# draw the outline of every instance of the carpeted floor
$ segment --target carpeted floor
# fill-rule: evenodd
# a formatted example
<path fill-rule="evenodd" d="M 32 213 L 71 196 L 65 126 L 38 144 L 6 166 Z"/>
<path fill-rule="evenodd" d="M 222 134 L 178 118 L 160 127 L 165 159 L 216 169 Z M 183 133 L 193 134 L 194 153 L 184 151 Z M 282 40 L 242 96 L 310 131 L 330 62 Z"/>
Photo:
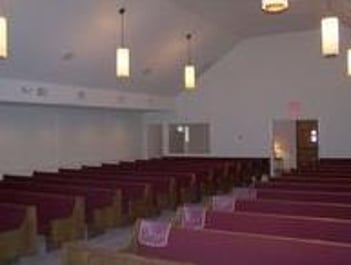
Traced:
<path fill-rule="evenodd" d="M 101 247 L 111 249 L 120 249 L 124 247 L 129 241 L 133 230 L 133 226 L 126 227 L 110 230 L 103 234 L 94 238 L 88 240 L 87 242 L 93 246 Z M 59 265 L 60 263 L 61 252 L 60 250 L 49 252 L 50 253 L 45 252 L 45 246 L 43 238 L 39 238 L 39 253 L 35 256 L 23 258 L 18 262 L 14 265 Z M 164 211 L 161 216 L 155 218 L 153 219 L 160 220 L 169 220 L 173 218 L 176 212 L 170 211 Z"/>

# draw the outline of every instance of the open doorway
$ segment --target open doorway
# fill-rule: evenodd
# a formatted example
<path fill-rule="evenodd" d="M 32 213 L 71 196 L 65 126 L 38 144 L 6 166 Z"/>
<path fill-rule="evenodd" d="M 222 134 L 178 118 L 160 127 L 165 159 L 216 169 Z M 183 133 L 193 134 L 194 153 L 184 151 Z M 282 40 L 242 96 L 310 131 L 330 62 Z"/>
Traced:
<path fill-rule="evenodd" d="M 288 172 L 296 169 L 300 169 L 306 167 L 313 167 L 318 162 L 319 156 L 319 125 L 318 120 L 301 120 L 279 119 L 273 120 L 272 127 L 272 145 L 271 160 L 272 166 L 271 175 L 279 175 L 283 172 Z"/>

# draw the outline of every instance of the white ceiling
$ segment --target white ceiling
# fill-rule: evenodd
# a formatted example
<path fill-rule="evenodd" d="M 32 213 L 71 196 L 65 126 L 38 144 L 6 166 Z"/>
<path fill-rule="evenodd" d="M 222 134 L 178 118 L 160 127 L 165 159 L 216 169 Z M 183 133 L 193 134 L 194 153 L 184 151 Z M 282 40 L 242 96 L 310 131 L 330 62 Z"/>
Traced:
<path fill-rule="evenodd" d="M 272 34 L 317 28 L 324 4 L 323 0 L 290 0 L 290 9 L 281 15 L 267 15 L 260 11 L 260 0 L 91 0 L 7 0 L 2 2 L 10 21 L 10 58 L 0 62 L 0 76 L 5 77 L 37 81 L 45 81 L 69 85 L 74 85 L 105 89 L 118 89 L 139 92 L 166 94 L 175 94 L 182 90 L 182 66 L 186 59 L 186 48 L 185 33 L 194 32 L 194 57 L 201 74 L 241 40 L 265 34 Z M 119 43 L 119 20 L 118 9 L 121 5 L 127 7 L 126 22 L 126 42 L 132 51 L 132 79 L 128 81 L 119 81 L 115 76 L 114 58 L 115 50 Z M 333 3 L 339 1 L 347 2 L 347 0 L 332 0 Z"/>

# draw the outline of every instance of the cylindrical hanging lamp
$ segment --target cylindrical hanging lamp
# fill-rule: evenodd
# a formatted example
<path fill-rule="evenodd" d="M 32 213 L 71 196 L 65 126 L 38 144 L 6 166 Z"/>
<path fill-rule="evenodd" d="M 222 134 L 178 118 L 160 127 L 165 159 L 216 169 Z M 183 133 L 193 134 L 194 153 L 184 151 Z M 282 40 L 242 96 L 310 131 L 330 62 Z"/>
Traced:
<path fill-rule="evenodd" d="M 188 90 L 192 90 L 196 88 L 196 75 L 195 66 L 192 64 L 187 64 L 184 69 L 185 87 Z"/>
<path fill-rule="evenodd" d="M 351 49 L 350 47 L 347 51 L 347 75 L 350 76 L 351 76 Z"/>
<path fill-rule="evenodd" d="M 6 59 L 8 56 L 8 23 L 5 8 L 5 6 L 3 2 L 0 5 L 0 48 L 0 59 Z"/>
<path fill-rule="evenodd" d="M 262 2 L 261 7 L 264 12 L 269 13 L 280 13 L 288 9 L 289 5 L 288 0 L 262 0 Z"/>
<path fill-rule="evenodd" d="M 8 57 L 8 34 L 7 25 L 7 21 L 6 17 L 2 16 L 0 16 L 0 58 L 4 59 Z"/>
<path fill-rule="evenodd" d="M 196 70 L 195 65 L 192 61 L 191 50 L 191 44 L 192 36 L 191 34 L 187 34 L 186 37 L 188 46 L 187 47 L 188 57 L 188 61 L 184 68 L 184 85 L 186 90 L 194 90 L 196 87 Z"/>
<path fill-rule="evenodd" d="M 327 16 L 321 19 L 321 28 L 322 54 L 327 57 L 339 55 L 339 21 L 338 17 L 334 16 Z"/>
<path fill-rule="evenodd" d="M 130 50 L 127 48 L 118 48 L 116 51 L 116 71 L 117 77 L 124 78 L 128 78 L 130 75 Z"/>
<path fill-rule="evenodd" d="M 130 76 L 130 50 L 125 46 L 124 39 L 124 16 L 126 11 L 123 7 L 119 11 L 119 12 L 121 19 L 121 45 L 116 51 L 116 76 L 119 78 L 129 78 Z"/>

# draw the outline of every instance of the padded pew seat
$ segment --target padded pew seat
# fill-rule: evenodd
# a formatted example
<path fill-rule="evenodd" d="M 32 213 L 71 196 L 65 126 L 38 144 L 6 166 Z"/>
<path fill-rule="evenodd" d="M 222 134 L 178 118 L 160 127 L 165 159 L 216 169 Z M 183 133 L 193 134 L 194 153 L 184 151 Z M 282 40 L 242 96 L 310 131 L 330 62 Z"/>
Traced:
<path fill-rule="evenodd" d="M 191 172 L 181 172 L 168 170 L 152 169 L 139 170 L 135 169 L 122 169 L 118 167 L 113 167 L 109 166 L 107 167 L 102 167 L 103 172 L 106 172 L 106 174 L 114 175 L 143 176 L 151 176 L 157 178 L 164 179 L 166 178 L 175 180 L 175 184 L 177 192 L 175 196 L 172 200 L 173 204 L 180 204 L 188 202 L 196 201 L 198 199 L 200 187 L 197 181 L 196 175 Z M 92 171 L 91 167 L 90 169 L 83 168 L 83 170 Z M 95 171 L 96 169 L 92 170 Z"/>
<path fill-rule="evenodd" d="M 90 179 L 96 179 L 113 180 L 127 182 L 137 182 L 150 183 L 154 189 L 155 195 L 155 202 L 152 206 L 157 211 L 163 208 L 175 208 L 177 203 L 177 191 L 180 184 L 173 176 L 163 175 L 161 177 L 156 174 L 144 172 L 122 172 L 116 171 L 112 169 L 100 167 L 83 166 L 82 170 L 61 170 L 60 174 L 64 175 L 68 177 L 74 175 L 78 175 L 86 177 Z M 40 175 L 42 172 L 36 172 L 36 175 Z"/>
<path fill-rule="evenodd" d="M 147 203 L 146 207 L 148 207 L 151 214 L 158 214 L 160 209 L 158 209 L 157 199 L 159 195 L 162 202 L 168 204 L 168 196 L 170 193 L 170 182 L 165 179 L 150 178 L 141 178 L 137 176 L 124 176 L 118 177 L 112 174 L 106 175 L 102 173 L 98 172 L 94 172 L 81 170 L 67 170 L 62 173 L 57 174 L 57 176 L 62 177 L 74 179 L 82 179 L 92 181 L 96 181 L 115 182 L 128 184 L 144 185 L 148 185 L 149 193 L 143 201 Z M 38 172 L 34 175 L 40 177 L 42 173 Z"/>
<path fill-rule="evenodd" d="M 308 191 L 295 191 L 279 189 L 264 189 L 258 188 L 260 189 L 256 189 L 256 193 L 257 199 L 270 199 L 279 200 L 298 201 L 321 202 L 328 203 L 332 203 L 351 204 L 351 193 L 339 192 L 330 192 Z"/>
<path fill-rule="evenodd" d="M 283 190 L 300 191 L 311 191 L 332 192 L 350 192 L 351 194 L 351 181 L 349 184 L 345 183 L 341 184 L 327 183 L 328 184 L 312 183 L 290 182 L 267 182 L 263 183 L 257 183 L 255 184 L 255 188 L 262 189 L 279 189 Z"/>
<path fill-rule="evenodd" d="M 172 208 L 173 204 L 174 204 L 173 199 L 176 194 L 175 178 L 161 178 L 155 177 L 151 175 L 141 175 L 141 176 L 137 174 L 133 175 L 128 175 L 124 174 L 120 175 L 112 173 L 102 173 L 81 173 L 86 174 L 89 178 L 98 180 L 115 181 L 129 182 L 142 183 L 150 183 L 153 187 L 155 194 L 153 206 L 157 212 L 158 211 L 165 208 Z"/>
<path fill-rule="evenodd" d="M 300 176 L 284 176 L 276 178 L 270 178 L 271 183 L 272 182 L 284 182 L 305 183 L 326 184 L 347 184 L 351 185 L 351 178 L 338 177 L 334 177 L 334 176 L 329 178 L 325 177 L 312 176 L 308 175 L 302 175 Z"/>
<path fill-rule="evenodd" d="M 196 200 L 197 194 L 199 188 L 196 181 L 196 176 L 190 173 L 174 172 L 164 172 L 155 170 L 137 171 L 116 170 L 112 172 L 118 176 L 133 175 L 144 177 L 142 176 L 151 176 L 158 179 L 170 179 L 174 180 L 175 184 L 176 194 L 171 194 L 171 203 L 174 208 L 178 204 L 194 201 Z"/>
<path fill-rule="evenodd" d="M 312 202 L 297 201 L 277 200 L 262 199 L 254 200 L 248 200 L 238 199 L 235 203 L 235 211 L 242 212 L 252 212 L 272 214 L 288 215 L 301 216 L 314 217 L 331 218 L 351 220 L 351 205 L 343 204 Z"/>
<path fill-rule="evenodd" d="M 205 194 L 214 193 L 214 188 L 210 185 L 214 184 L 213 177 L 213 171 L 205 167 L 201 168 L 201 167 L 185 165 L 177 165 L 173 163 L 165 163 L 165 161 L 151 161 L 137 162 L 121 162 L 117 167 L 118 170 L 126 171 L 149 172 L 147 173 L 155 172 L 159 172 L 163 173 L 163 175 L 167 174 L 171 175 L 176 174 L 183 174 L 190 175 L 193 181 L 192 184 L 192 191 L 193 197 L 190 199 L 193 201 L 200 201 L 201 195 Z"/>

